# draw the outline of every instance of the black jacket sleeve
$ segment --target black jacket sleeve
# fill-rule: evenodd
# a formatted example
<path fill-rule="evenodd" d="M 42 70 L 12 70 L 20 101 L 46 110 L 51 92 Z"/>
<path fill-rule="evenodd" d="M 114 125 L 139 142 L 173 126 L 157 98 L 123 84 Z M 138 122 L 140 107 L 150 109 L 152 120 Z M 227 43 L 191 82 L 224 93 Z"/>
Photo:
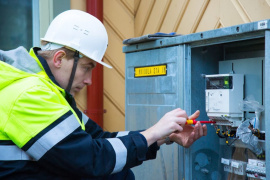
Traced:
<path fill-rule="evenodd" d="M 34 161 L 45 168 L 49 171 L 58 174 L 75 177 L 100 177 L 121 171 L 125 169 L 131 168 L 140 164 L 147 159 L 147 153 L 148 151 L 146 139 L 139 133 L 134 133 L 125 136 L 112 138 L 97 138 L 93 139 L 91 135 L 81 129 L 77 120 L 73 116 L 72 112 L 68 112 L 55 123 L 41 132 L 25 145 L 22 149 L 32 156 Z M 78 124 L 78 127 L 73 131 L 69 132 L 66 128 L 61 128 L 65 122 L 68 126 L 72 126 Z M 65 137 L 56 142 L 55 139 L 59 139 L 59 135 Z"/>

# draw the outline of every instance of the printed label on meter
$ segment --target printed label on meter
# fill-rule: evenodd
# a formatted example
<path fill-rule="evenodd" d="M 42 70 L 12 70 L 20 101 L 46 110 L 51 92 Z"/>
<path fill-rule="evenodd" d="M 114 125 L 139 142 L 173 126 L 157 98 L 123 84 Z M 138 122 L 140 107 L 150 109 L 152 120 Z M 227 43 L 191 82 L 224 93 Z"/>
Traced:
<path fill-rule="evenodd" d="M 138 67 L 134 67 L 134 77 L 140 77 L 157 76 L 163 76 L 167 75 L 167 65 L 155 65 L 157 66 L 152 66 Z"/>

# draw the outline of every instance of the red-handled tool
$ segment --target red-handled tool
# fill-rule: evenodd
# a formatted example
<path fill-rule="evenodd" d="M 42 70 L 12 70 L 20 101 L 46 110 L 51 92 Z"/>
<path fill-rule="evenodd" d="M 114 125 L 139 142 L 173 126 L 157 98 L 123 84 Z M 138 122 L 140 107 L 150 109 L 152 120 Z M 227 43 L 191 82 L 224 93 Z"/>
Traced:
<path fill-rule="evenodd" d="M 194 126 L 197 122 L 204 123 L 217 123 L 214 121 L 202 121 L 190 120 L 190 119 L 186 121 L 186 124 L 191 125 L 193 124 Z"/>

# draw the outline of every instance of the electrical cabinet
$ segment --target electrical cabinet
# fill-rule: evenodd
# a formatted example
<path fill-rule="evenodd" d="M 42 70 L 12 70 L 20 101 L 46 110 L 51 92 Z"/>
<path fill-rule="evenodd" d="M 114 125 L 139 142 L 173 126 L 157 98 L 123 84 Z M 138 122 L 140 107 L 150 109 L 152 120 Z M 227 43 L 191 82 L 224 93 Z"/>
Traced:
<path fill-rule="evenodd" d="M 145 162 L 140 166 L 133 169 L 136 179 L 180 179 L 201 180 L 248 179 L 265 179 L 270 176 L 270 158 L 264 155 L 269 153 L 270 143 L 265 140 L 269 137 L 270 131 L 265 127 L 270 127 L 270 33 L 270 20 L 264 20 L 245 24 L 186 35 L 178 35 L 171 37 L 162 36 L 153 38 L 148 38 L 127 44 L 122 48 L 125 54 L 126 72 L 126 99 L 125 106 L 126 110 L 125 121 L 127 130 L 147 129 L 159 120 L 166 112 L 179 107 L 186 110 L 189 115 L 200 109 L 200 117 L 196 120 L 210 120 L 216 122 L 207 125 L 208 134 L 197 141 L 189 148 L 184 148 L 175 144 L 169 145 L 163 145 L 157 155 L 157 159 Z"/>

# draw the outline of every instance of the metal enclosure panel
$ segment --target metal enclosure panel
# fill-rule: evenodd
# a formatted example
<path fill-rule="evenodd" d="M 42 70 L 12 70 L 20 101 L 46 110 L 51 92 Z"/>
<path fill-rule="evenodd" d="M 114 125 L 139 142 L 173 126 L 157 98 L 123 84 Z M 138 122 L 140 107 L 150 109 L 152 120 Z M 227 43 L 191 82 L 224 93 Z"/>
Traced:
<path fill-rule="evenodd" d="M 183 73 L 184 65 L 184 46 L 174 46 L 174 47 L 129 53 L 126 54 L 126 130 L 141 130 L 146 129 L 153 125 L 167 112 L 178 107 L 183 108 L 183 91 L 184 77 Z M 158 153 L 156 160 L 144 162 L 141 166 L 133 168 L 136 179 L 179 179 L 178 175 L 179 171 L 178 158 L 182 159 L 178 153 L 178 146 L 176 145 L 167 146 L 163 145 Z M 167 75 L 165 76 L 144 77 L 136 78 L 134 76 L 134 67 L 149 66 L 159 65 L 161 64 L 167 64 Z"/>
<path fill-rule="evenodd" d="M 135 44 L 123 47 L 123 53 L 141 51 L 149 49 L 159 48 L 169 46 L 173 46 L 181 44 L 189 44 L 193 47 L 204 46 L 212 44 L 219 44 L 229 42 L 235 42 L 239 41 L 242 37 L 245 39 L 252 39 L 262 37 L 264 37 L 266 30 L 270 29 L 270 20 L 259 21 L 228 27 L 212 30 L 190 34 L 182 36 L 177 36 L 170 38 L 163 38 L 159 40 L 146 42 L 145 43 Z M 263 24 L 266 26 L 261 26 Z"/>
<path fill-rule="evenodd" d="M 265 127 L 270 127 L 270 90 L 269 92 L 270 86 L 270 32 L 269 30 L 265 32 L 265 66 L 264 64 L 265 80 L 264 82 L 265 86 L 264 90 L 265 112 Z M 270 138 L 270 132 L 268 128 L 266 128 L 265 134 L 266 142 L 265 140 L 266 158 L 266 177 L 270 178 L 270 160 L 269 156 L 270 144 L 269 140 Z"/>
<path fill-rule="evenodd" d="M 175 98 L 175 102 L 179 102 L 179 107 L 184 108 L 189 115 L 198 109 L 202 111 L 198 120 L 207 120 L 208 117 L 205 111 L 205 82 L 204 75 L 209 74 L 229 73 L 224 71 L 229 70 L 232 63 L 236 63 L 234 70 L 238 73 L 247 73 L 246 94 L 255 94 L 257 100 L 264 105 L 265 109 L 262 119 L 261 129 L 265 130 L 266 140 L 270 136 L 267 127 L 270 126 L 269 115 L 269 105 L 270 50 L 270 45 L 269 20 L 268 20 L 236 26 L 171 38 L 165 38 L 158 40 L 123 47 L 123 50 L 126 54 L 126 121 L 127 129 L 131 128 L 138 129 L 151 126 L 155 122 L 165 113 L 174 107 L 158 93 L 169 93 L 178 92 L 178 95 L 169 94 L 168 97 Z M 215 180 L 220 179 L 242 179 L 247 177 L 233 173 L 228 173 L 228 169 L 224 170 L 225 166 L 221 162 L 221 158 L 239 160 L 246 162 L 257 157 L 239 140 L 228 139 L 230 143 L 225 143 L 225 140 L 217 136 L 214 126 L 208 124 L 208 135 L 195 142 L 191 147 L 187 149 L 179 148 L 178 164 L 179 172 L 178 177 L 170 171 L 166 171 L 168 179 L 190 179 L 195 180 L 200 179 L 211 179 Z M 180 84 L 178 85 L 172 83 L 171 77 L 155 77 L 140 79 L 134 79 L 134 66 L 146 66 L 166 63 L 166 56 L 168 56 L 168 49 L 171 55 L 178 56 L 173 59 L 179 59 L 179 64 L 176 63 L 174 69 L 178 75 L 175 82 Z M 143 175 L 155 171 L 159 171 L 162 163 L 159 156 L 154 165 L 151 164 L 138 172 L 143 174 L 139 179 L 158 179 L 165 178 L 164 173 L 156 172 L 159 176 L 150 178 Z M 261 144 L 267 155 L 270 147 L 269 141 L 262 141 Z M 266 155 L 266 176 L 270 176 L 269 164 L 270 159 Z M 155 121 L 149 122 L 141 122 L 150 117 L 153 111 Z M 138 100 L 135 93 L 144 100 Z M 160 86 L 162 80 L 166 88 Z M 141 119 L 137 119 L 136 114 L 140 114 Z M 250 71 L 253 77 L 249 77 L 248 71 Z M 157 107 L 148 106 L 152 103 Z M 236 173 L 245 173 L 245 169 L 242 171 Z M 167 165 L 162 168 L 167 170 Z M 136 102 L 133 106 L 130 102 Z M 129 101 L 130 97 L 134 101 Z M 161 151 L 164 157 L 164 151 Z M 168 163 L 176 162 L 174 160 Z"/>

